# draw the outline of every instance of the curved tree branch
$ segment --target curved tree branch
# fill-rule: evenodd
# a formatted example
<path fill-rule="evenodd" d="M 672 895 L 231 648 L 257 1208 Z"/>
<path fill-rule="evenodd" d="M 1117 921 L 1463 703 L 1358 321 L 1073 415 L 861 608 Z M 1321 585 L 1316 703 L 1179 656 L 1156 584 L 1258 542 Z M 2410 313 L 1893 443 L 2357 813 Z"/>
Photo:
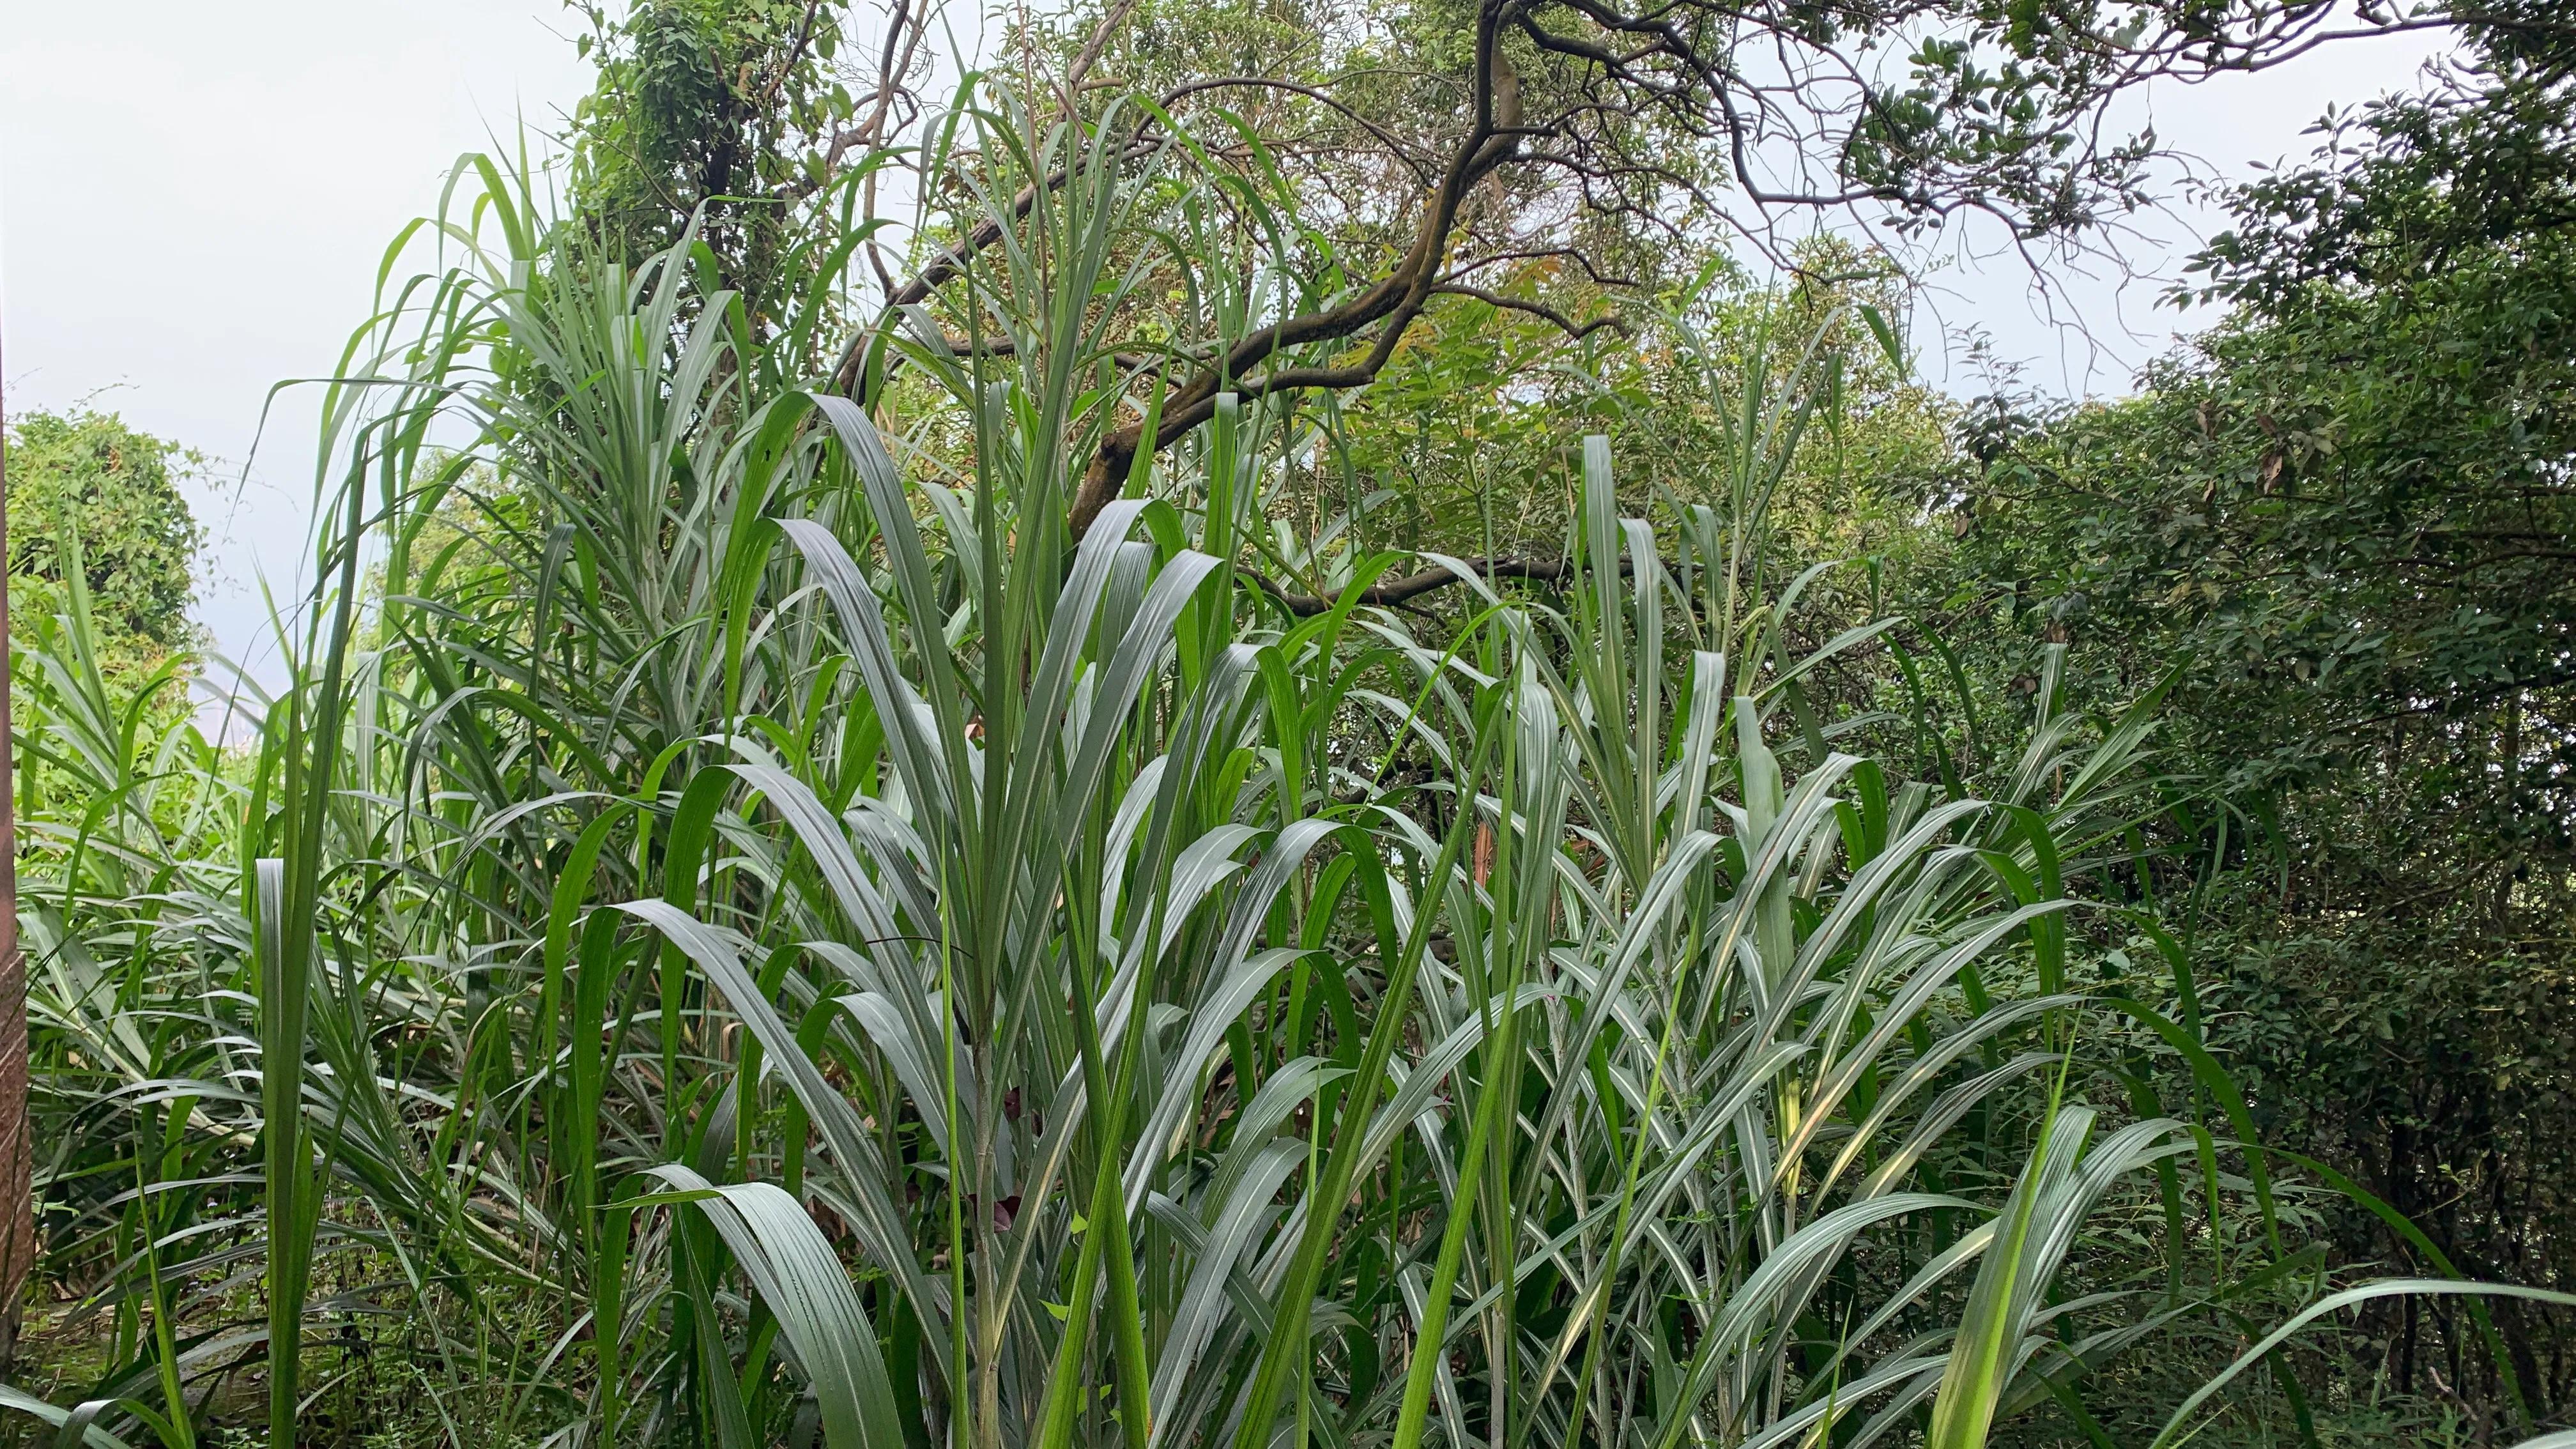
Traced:
<path fill-rule="evenodd" d="M 1138 459 L 1169 447 L 1214 417 L 1221 398 L 1361 388 L 1376 380 L 1435 295 L 1460 295 L 1541 318 L 1577 339 L 1622 324 L 1610 316 L 1579 322 L 1551 305 L 1468 283 L 1476 269 L 1513 257 L 1568 254 L 1564 224 L 1523 215 L 1491 237 L 1468 204 L 1473 189 L 1508 166 L 1523 166 L 1575 191 L 1586 212 L 1669 233 L 1728 226 L 1769 251 L 1755 226 L 1775 208 L 1884 208 L 1899 226 L 1930 230 L 1965 212 L 2001 217 L 2018 241 L 2100 225 L 2104 207 L 2139 204 L 2138 168 L 2153 150 L 2102 133 L 2112 96 L 2150 77 L 2262 68 L 2329 40 L 2400 28 L 2387 22 L 2339 29 L 2309 0 L 2023 0 L 2005 9 L 1966 0 L 1478 0 L 1468 123 L 1427 162 L 1435 147 L 1313 85 L 1237 75 L 1195 79 L 1163 97 L 1166 112 L 1194 94 L 1238 86 L 1294 93 L 1334 113 L 1428 183 L 1401 252 L 1382 273 L 1334 299 L 1154 368 L 1170 381 L 1152 431 L 1133 417 L 1101 438 L 1071 493 L 1067 523 L 1077 539 L 1130 476 Z M 889 311 L 924 303 L 1072 175 L 1059 171 L 1025 186 L 889 295 Z M 1880 37 L 1945 26 L 1957 36 L 1889 70 L 1872 48 Z M 1505 35 L 1539 66 L 1541 106 L 1524 107 L 1521 79 L 1500 47 Z M 1120 152 L 1119 165 L 1143 161 L 1172 142 L 1145 118 Z M 1076 69 L 1092 64 L 1132 0 L 1111 0 Z M 835 375 L 843 391 L 856 390 L 864 331 Z M 1452 260 L 1462 234 L 1491 255 Z"/>
<path fill-rule="evenodd" d="M 1490 581 L 1510 580 L 1546 584 L 1565 583 L 1580 571 L 1568 560 L 1547 561 L 1504 556 L 1463 559 L 1465 574 L 1446 566 L 1388 579 L 1360 591 L 1357 601 L 1361 606 L 1396 607 L 1432 592 L 1475 579 Z M 1292 591 L 1257 571 L 1238 568 L 1238 574 L 1295 616 L 1309 617 L 1326 613 L 1339 606 L 1340 598 Z M 1633 575 L 1634 562 L 1623 555 L 1616 571 L 1622 578 Z"/>

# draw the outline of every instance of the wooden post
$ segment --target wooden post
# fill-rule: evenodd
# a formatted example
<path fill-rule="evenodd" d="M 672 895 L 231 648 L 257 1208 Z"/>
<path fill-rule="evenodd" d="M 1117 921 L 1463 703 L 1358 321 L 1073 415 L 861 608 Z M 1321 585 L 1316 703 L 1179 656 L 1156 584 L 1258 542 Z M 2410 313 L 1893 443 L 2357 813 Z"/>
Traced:
<path fill-rule="evenodd" d="M 6 495 L 7 474 L 5 401 L 0 399 L 0 1363 L 14 1358 L 23 1290 L 34 1263 L 35 1243 L 31 1191 L 31 1146 L 28 1111 L 30 1069 L 25 964 L 19 945 L 15 859 L 12 692 L 8 635 Z M 0 398 L 5 395 L 5 373 L 0 371 Z"/>

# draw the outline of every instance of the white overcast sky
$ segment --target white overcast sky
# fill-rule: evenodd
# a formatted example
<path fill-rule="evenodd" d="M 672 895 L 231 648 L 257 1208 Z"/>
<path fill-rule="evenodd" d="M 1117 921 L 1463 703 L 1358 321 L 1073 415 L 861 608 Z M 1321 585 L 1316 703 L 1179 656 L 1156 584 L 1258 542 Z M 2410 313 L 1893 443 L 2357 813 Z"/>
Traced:
<path fill-rule="evenodd" d="M 266 636 L 259 578 L 288 590 L 303 547 L 312 487 L 312 390 L 289 390 L 273 408 L 255 456 L 252 448 L 272 383 L 326 371 L 368 306 L 384 244 L 409 219 L 431 208 L 456 156 L 552 123 L 587 83 L 571 42 L 579 17 L 551 0 L 133 0 L 105 9 L 57 0 L 0 0 L 0 371 L 10 412 L 88 403 L 224 460 L 197 495 L 214 557 L 199 617 L 228 656 L 256 660 Z M 2152 306 L 2155 287 L 2067 277 L 2052 299 L 2038 299 L 2018 262 L 1952 268 L 1916 328 L 1930 370 L 1954 388 L 1975 383 L 1942 359 L 1938 334 L 1978 327 L 2038 385 L 2069 391 L 2115 391 L 2188 320 Z M 2322 110 L 2406 86 L 2434 41 L 2377 41 L 2324 53 L 2285 70 L 2145 96 L 2139 111 L 2171 142 L 2227 176 L 2310 149 L 2302 132 Z M 2131 245 L 2131 260 L 2146 271 L 2168 269 L 2207 216 L 2186 211 Z"/>

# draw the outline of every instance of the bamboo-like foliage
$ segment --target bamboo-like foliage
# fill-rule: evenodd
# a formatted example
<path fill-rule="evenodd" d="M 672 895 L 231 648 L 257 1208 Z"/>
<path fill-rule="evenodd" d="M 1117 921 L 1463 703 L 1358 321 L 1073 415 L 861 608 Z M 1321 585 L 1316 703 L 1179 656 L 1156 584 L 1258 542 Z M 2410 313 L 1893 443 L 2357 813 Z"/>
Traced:
<path fill-rule="evenodd" d="M 384 1304 L 410 1316 L 452 1438 L 588 1444 L 1065 1445 L 1599 1445 L 1983 1444 L 1998 1420 L 2073 1392 L 2119 1349 L 2289 1259 L 2265 1236 L 2185 1291 L 2185 1181 L 2220 1228 L 2219 1146 L 2196 1120 L 2102 1112 L 2067 1095 L 2106 1009 L 2070 968 L 2069 895 L 2154 808 L 2149 702 L 2095 722 L 2041 687 L 2022 754 L 1977 783 L 1905 780 L 1807 689 L 1820 665 L 1883 645 L 1886 622 L 1794 648 L 1807 572 L 1775 587 L 1759 515 L 1827 380 L 1812 357 L 1751 370 L 1729 498 L 1675 499 L 1669 526 L 1621 514 L 1606 443 L 1587 443 L 1564 588 L 1507 597 L 1466 569 L 1446 618 L 1359 606 L 1383 560 L 1347 560 L 1339 608 L 1297 619 L 1238 578 L 1297 428 L 1234 404 L 1072 539 L 1069 477 L 1122 405 L 1100 368 L 1157 267 L 1222 276 L 1227 257 L 1139 247 L 1134 159 L 1016 113 L 959 115 L 958 223 L 1002 230 L 961 281 L 963 331 L 919 315 L 872 334 L 869 375 L 907 379 L 874 409 L 776 377 L 729 295 L 702 287 L 688 242 L 628 275 L 487 162 L 463 212 L 423 230 L 454 262 L 391 295 L 332 385 L 319 591 L 292 626 L 294 671 L 237 774 L 137 738 L 68 655 L 41 749 L 107 783 L 41 914 L 38 998 L 95 1123 L 132 1143 L 76 1228 L 111 1258 L 117 1366 L 60 1425 L 102 1444 L 113 1426 L 188 1444 L 212 1371 L 259 1336 L 182 1328 L 233 1264 L 264 1271 L 272 1442 L 294 1442 L 302 1328 Z M 2165 1231 L 2176 1274 L 2162 1289 L 2060 1294 L 2105 1204 Z M 236 1182 L 231 1216 L 157 1183 Z M 1063 172 L 1022 215 L 1012 181 Z"/>

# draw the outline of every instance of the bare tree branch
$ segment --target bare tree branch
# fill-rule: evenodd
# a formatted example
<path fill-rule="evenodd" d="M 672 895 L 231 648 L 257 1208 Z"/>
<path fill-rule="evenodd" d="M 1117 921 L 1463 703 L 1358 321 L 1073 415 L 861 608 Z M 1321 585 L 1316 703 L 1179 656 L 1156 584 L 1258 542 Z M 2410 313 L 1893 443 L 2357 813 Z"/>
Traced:
<path fill-rule="evenodd" d="M 1578 324 L 1556 309 L 1535 301 L 1508 296 L 1484 288 L 1452 282 L 1442 282 L 1433 288 L 1434 294 L 1463 296 L 1482 302 L 1492 307 L 1517 311 L 1541 318 L 1565 333 L 1573 340 L 1580 340 L 1595 331 L 1605 329 L 1629 332 L 1628 323 L 1615 316 L 1603 316 Z"/>
<path fill-rule="evenodd" d="M 1464 573 L 1446 566 L 1388 579 L 1360 591 L 1356 602 L 1363 606 L 1396 607 L 1433 592 L 1474 579 L 1554 584 L 1569 581 L 1579 570 L 1568 560 L 1547 561 L 1509 557 L 1482 557 L 1463 560 Z M 1292 591 L 1257 571 L 1239 568 L 1238 573 L 1294 616 L 1309 617 L 1326 613 L 1339 606 L 1341 598 Z M 1634 574 L 1634 562 L 1623 555 L 1616 572 L 1623 578 Z"/>

